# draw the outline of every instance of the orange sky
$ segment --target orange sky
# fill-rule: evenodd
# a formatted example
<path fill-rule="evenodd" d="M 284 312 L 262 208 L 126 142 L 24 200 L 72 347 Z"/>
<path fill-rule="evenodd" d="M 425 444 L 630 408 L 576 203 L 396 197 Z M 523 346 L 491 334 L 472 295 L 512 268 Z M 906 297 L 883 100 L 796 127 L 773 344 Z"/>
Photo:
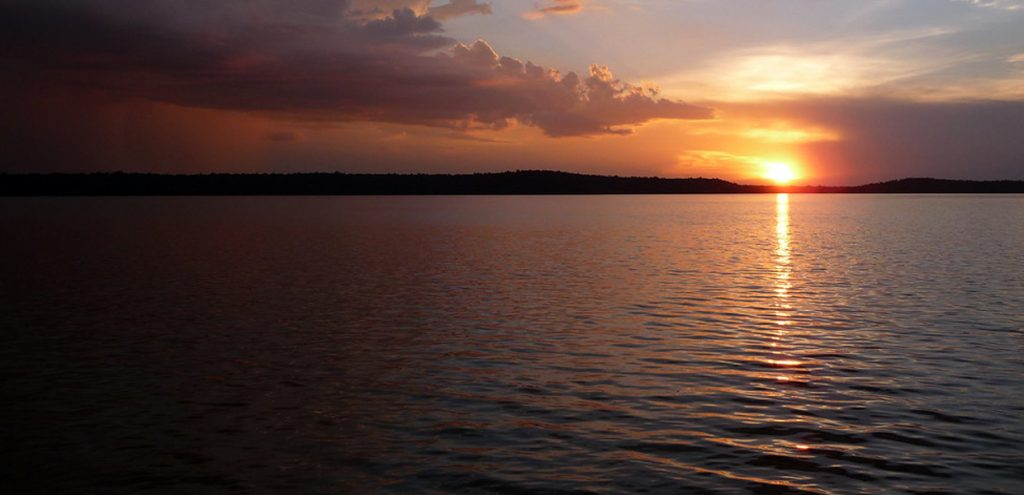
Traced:
<path fill-rule="evenodd" d="M 1024 148 L 1017 136 L 1024 109 L 1024 1 L 921 0 L 862 2 L 716 2 L 544 1 L 314 0 L 250 2 L 227 0 L 212 8 L 190 0 L 91 1 L 15 0 L 0 7 L 0 58 L 5 112 L 0 129 L 0 171 L 81 171 L 114 170 L 173 172 L 256 171 L 447 172 L 553 169 L 601 174 L 717 177 L 747 183 L 767 183 L 770 169 L 789 168 L 799 184 L 852 184 L 910 176 L 987 179 L 1024 177 Z"/>

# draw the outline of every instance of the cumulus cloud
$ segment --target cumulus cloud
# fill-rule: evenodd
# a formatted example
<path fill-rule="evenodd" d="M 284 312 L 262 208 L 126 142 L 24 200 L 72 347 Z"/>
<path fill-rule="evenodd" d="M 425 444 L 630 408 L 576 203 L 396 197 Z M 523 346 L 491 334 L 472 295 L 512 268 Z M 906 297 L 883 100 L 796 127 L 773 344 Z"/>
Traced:
<path fill-rule="evenodd" d="M 477 0 L 450 0 L 447 4 L 432 6 L 432 0 L 351 0 L 351 7 L 347 13 L 352 17 L 365 20 L 382 18 L 390 16 L 395 10 L 410 10 L 419 16 L 428 14 L 438 20 L 445 20 L 465 15 L 482 14 L 491 14 L 492 10 L 490 3 L 482 3 Z"/>
<path fill-rule="evenodd" d="M 515 122 L 538 127 L 550 137 L 629 133 L 630 127 L 654 119 L 701 119 L 713 116 L 710 109 L 659 98 L 655 89 L 618 81 L 605 66 L 592 66 L 587 75 L 561 72 L 499 54 L 483 40 L 465 46 L 444 35 L 441 24 L 429 10 L 429 2 L 398 1 L 372 2 L 373 8 L 358 0 L 225 0 L 203 11 L 200 0 L 140 0 L 127 4 L 117 1 L 14 0 L 0 5 L 0 80 L 8 97 L 28 88 L 89 91 L 115 98 L 157 102 L 196 108 L 239 111 L 298 121 L 373 121 L 467 129 L 479 128 L 500 129 Z M 442 17 L 486 12 L 487 4 L 457 0 L 436 8 Z M 401 7 L 384 16 L 377 11 L 385 4 Z"/>
<path fill-rule="evenodd" d="M 385 17 L 389 16 L 396 10 L 410 10 L 419 15 L 427 13 L 432 0 L 351 0 L 351 7 L 348 12 L 348 15 L 357 19 L 368 19 Z"/>
<path fill-rule="evenodd" d="M 475 113 L 476 120 L 491 127 L 501 127 L 513 120 L 537 126 L 550 136 L 557 137 L 607 133 L 616 134 L 627 134 L 631 132 L 629 126 L 653 119 L 705 119 L 713 117 L 713 112 L 706 108 L 658 98 L 656 88 L 633 85 L 615 79 L 608 67 L 592 65 L 588 75 L 582 77 L 574 72 L 563 73 L 508 57 L 500 57 L 482 40 L 468 47 L 459 44 L 452 52 L 452 60 L 465 67 L 473 67 L 478 71 L 474 81 L 474 103 L 483 111 Z"/>

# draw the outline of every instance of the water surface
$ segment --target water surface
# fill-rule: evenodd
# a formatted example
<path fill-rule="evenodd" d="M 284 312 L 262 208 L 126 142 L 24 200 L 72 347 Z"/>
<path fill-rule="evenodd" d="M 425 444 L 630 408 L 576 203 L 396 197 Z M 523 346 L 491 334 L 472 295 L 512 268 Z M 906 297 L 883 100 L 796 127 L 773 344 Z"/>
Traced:
<path fill-rule="evenodd" d="M 3 342 L 0 348 L 0 438 L 8 461 L 0 469 L 0 479 L 21 491 L 65 493 L 1020 493 L 1024 469 L 1024 196 L 908 195 L 195 198 L 29 198 L 0 200 L 0 254 Z"/>

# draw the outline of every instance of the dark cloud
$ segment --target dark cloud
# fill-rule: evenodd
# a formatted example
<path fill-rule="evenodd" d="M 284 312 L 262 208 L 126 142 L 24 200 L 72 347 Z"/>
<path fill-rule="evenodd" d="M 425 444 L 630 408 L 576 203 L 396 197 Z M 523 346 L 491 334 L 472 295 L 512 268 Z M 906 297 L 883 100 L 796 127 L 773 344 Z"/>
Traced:
<path fill-rule="evenodd" d="M 499 55 L 482 40 L 466 47 L 445 36 L 436 17 L 406 7 L 370 17 L 347 0 L 226 0 L 212 3 L 199 0 L 141 0 L 129 2 L 110 0 L 12 0 L 0 5 L 0 78 L 5 97 L 18 99 L 18 93 L 29 87 L 38 98 L 41 90 L 90 92 L 110 99 L 158 102 L 194 108 L 247 112 L 295 121 L 375 121 L 466 129 L 504 127 L 514 122 L 537 126 L 552 137 L 629 132 L 629 127 L 655 118 L 694 119 L 711 117 L 711 110 L 659 98 L 653 91 L 615 80 L 605 67 L 593 67 L 588 75 L 566 74 Z M 487 12 L 489 5 L 457 0 L 431 11 L 441 17 Z M 393 4 L 425 10 L 428 3 L 395 0 Z"/>
<path fill-rule="evenodd" d="M 112 98 L 102 92 L 41 88 L 25 88 L 16 95 L 0 94 L 0 108 L 4 109 L 0 123 L 0 170 L 21 172 L 36 171 L 59 171 L 64 172 L 130 170 L 170 172 L 223 171 L 243 171 L 268 149 L 276 121 L 255 119 L 242 114 Z"/>
<path fill-rule="evenodd" d="M 360 20 L 365 20 L 390 16 L 393 11 L 406 9 L 411 10 L 418 15 L 425 14 L 431 4 L 431 0 L 352 0 L 348 13 L 350 17 Z"/>
<path fill-rule="evenodd" d="M 369 21 L 362 29 L 369 34 L 385 38 L 400 38 L 412 34 L 426 34 L 441 31 L 441 24 L 431 16 L 418 16 L 411 9 L 394 10 L 392 16 Z"/>
<path fill-rule="evenodd" d="M 281 143 L 294 142 L 299 140 L 300 138 L 299 134 L 291 131 L 279 131 L 274 131 L 268 132 L 265 136 L 267 140 L 272 142 Z"/>

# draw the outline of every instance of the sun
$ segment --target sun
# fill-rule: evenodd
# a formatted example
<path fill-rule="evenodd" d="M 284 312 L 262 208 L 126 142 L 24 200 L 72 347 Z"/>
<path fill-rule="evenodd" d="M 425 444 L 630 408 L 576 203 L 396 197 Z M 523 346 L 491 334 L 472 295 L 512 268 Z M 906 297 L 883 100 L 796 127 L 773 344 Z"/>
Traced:
<path fill-rule="evenodd" d="M 791 164 L 783 162 L 765 162 L 763 165 L 763 177 L 779 185 L 787 185 L 797 178 L 797 174 L 794 168 Z"/>

